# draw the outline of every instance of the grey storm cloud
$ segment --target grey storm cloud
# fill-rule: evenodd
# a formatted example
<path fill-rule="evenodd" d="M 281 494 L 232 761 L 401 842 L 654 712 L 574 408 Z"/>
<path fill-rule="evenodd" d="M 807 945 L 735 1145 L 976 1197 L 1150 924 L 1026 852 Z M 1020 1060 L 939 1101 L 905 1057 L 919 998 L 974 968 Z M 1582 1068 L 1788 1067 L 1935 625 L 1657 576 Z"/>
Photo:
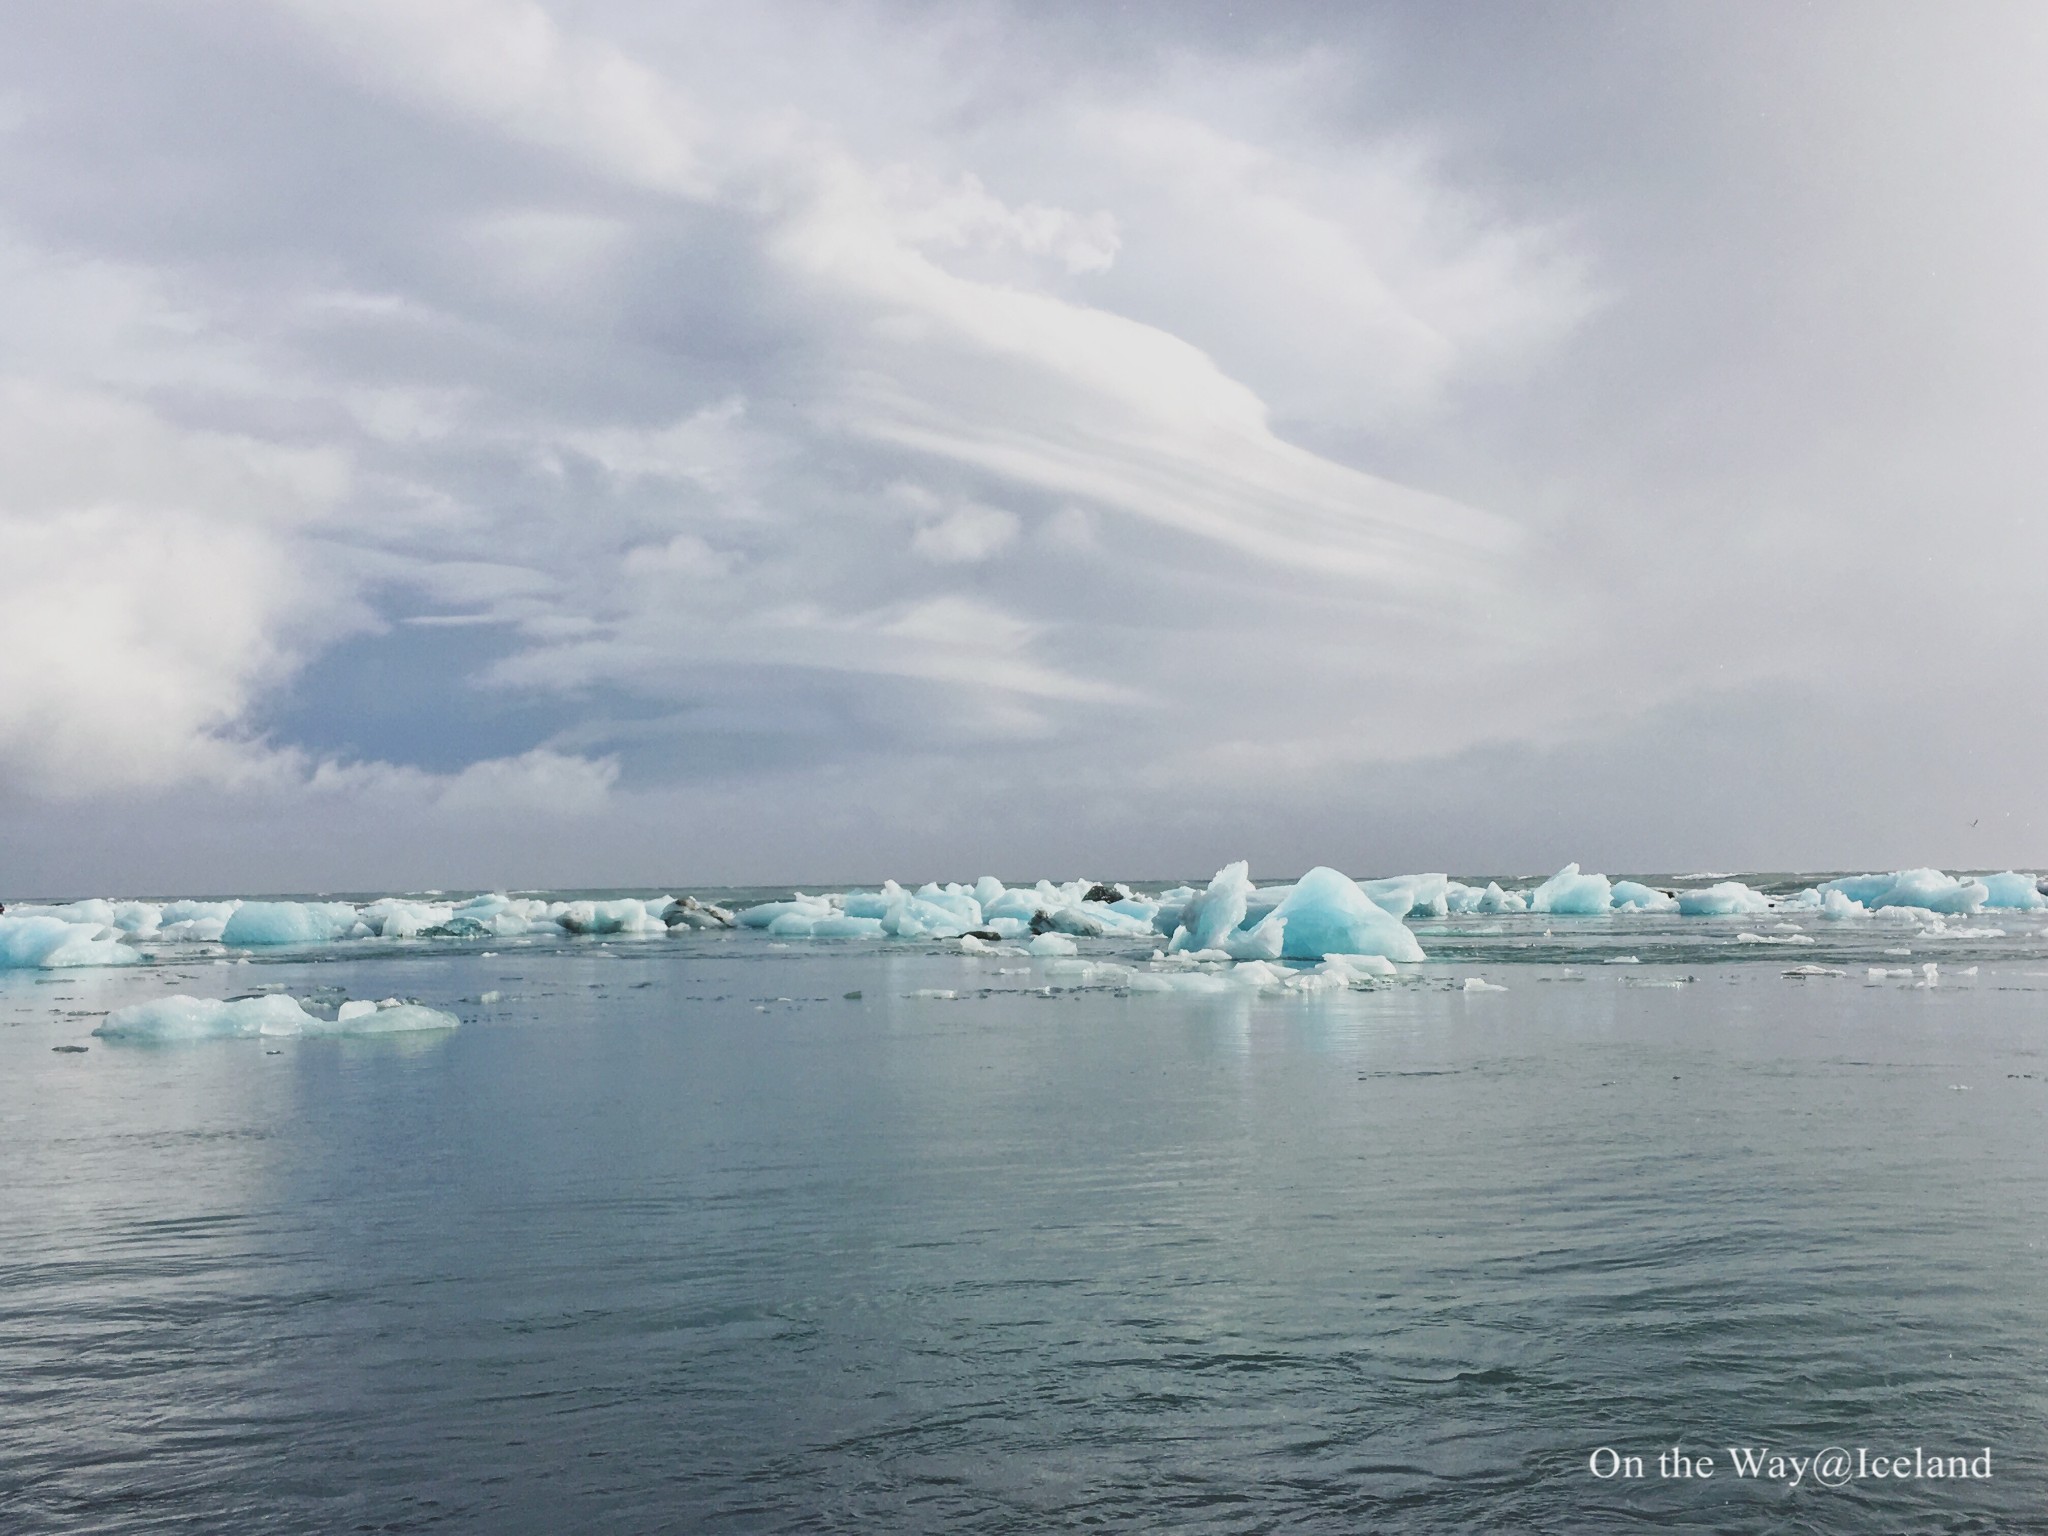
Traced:
<path fill-rule="evenodd" d="M 2021 861 L 2048 853 L 2031 810 L 2039 755 L 2042 359 L 2040 21 L 2024 6 L 1938 17 L 1910 7 L 690 6 L 607 0 L 221 0 L 194 6 L 26 0 L 0 26 L 0 833 L 27 888 L 809 878 L 917 869 L 1192 871 L 1240 849 L 1276 861 L 1532 869 L 1584 854 L 1626 867 Z"/>

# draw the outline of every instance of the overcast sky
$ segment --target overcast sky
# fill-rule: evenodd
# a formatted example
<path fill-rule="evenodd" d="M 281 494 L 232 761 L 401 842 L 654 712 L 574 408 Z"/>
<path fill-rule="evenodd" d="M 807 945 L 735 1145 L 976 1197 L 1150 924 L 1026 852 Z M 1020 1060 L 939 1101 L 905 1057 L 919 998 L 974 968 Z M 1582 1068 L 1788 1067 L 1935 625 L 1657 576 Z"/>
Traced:
<path fill-rule="evenodd" d="M 1198 874 L 1245 855 L 1260 872 L 1547 871 L 1571 858 L 1616 871 L 2047 862 L 2048 529 L 2048 11 L 2034 4 L 709 4 L 616 0 L 15 0 L 0 15 L 0 867 L 5 894 L 833 881 L 845 878 Z"/>

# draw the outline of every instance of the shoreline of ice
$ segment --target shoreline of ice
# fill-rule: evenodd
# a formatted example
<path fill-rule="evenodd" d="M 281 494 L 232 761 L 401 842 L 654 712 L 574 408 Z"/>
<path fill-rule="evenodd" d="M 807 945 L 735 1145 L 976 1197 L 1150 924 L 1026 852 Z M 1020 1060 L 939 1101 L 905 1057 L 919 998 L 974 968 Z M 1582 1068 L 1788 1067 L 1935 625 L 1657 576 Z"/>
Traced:
<path fill-rule="evenodd" d="M 363 902 L 320 900 L 86 900 L 61 904 L 17 904 L 0 916 L 0 969 L 55 969 L 401 940 L 655 939 L 677 933 L 732 929 L 758 932 L 774 940 L 909 940 L 1022 945 L 1042 958 L 1071 954 L 1078 938 L 1157 944 L 1169 955 L 1211 953 L 1236 962 L 1311 963 L 1348 955 L 1410 965 L 1428 958 L 1408 923 L 1460 916 L 1530 914 L 1555 919 L 1660 915 L 1689 919 L 1800 917 L 1831 923 L 1877 922 L 1924 929 L 1984 913 L 2048 911 L 2041 878 L 2017 871 L 1955 876 L 1929 868 L 1836 877 L 1788 893 L 1768 894 L 1730 876 L 1686 888 L 1586 873 L 1575 863 L 1524 889 L 1464 883 L 1437 872 L 1357 880 L 1324 866 L 1286 883 L 1258 886 L 1243 861 L 1225 866 L 1204 888 L 1181 885 L 1147 894 L 1128 885 L 1079 880 L 1010 886 L 990 875 L 975 881 L 805 893 L 729 908 L 688 896 L 553 899 L 493 892 L 458 900 L 394 895 Z M 1955 936 L 1993 936 L 1999 931 L 1959 929 Z"/>

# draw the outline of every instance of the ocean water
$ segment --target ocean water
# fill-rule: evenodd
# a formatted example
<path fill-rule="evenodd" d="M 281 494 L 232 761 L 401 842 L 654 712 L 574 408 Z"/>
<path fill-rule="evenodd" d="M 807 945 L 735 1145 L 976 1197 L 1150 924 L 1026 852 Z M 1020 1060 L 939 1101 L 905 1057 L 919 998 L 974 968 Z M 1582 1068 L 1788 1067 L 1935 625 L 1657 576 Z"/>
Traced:
<path fill-rule="evenodd" d="M 1472 918 L 1414 924 L 1432 960 L 1391 983 L 1309 995 L 1134 995 L 1067 967 L 932 944 L 782 944 L 750 932 L 647 940 L 339 945 L 254 959 L 0 977 L 0 1531 L 236 1531 L 2011 1531 L 2044 1528 L 2048 1477 L 2048 946 L 2036 921 L 2004 916 L 1959 936 L 1797 922 L 1738 943 L 1760 920 Z M 457 1031 L 374 1039 L 241 1039 L 147 1046 L 92 1037 L 101 1012 L 144 997 L 257 990 L 418 998 L 464 1019 Z M 1738 1475 L 1729 1446 L 1803 1458 L 1841 1446 L 1856 1477 Z M 1916 1452 L 1985 1460 L 1990 1477 L 1889 1476 Z M 1596 1476 L 1601 1450 L 1642 1458 L 1642 1477 Z M 1131 962 L 1144 946 L 1084 940 L 1084 953 Z M 1678 1476 L 1674 1447 L 1713 1475 Z"/>

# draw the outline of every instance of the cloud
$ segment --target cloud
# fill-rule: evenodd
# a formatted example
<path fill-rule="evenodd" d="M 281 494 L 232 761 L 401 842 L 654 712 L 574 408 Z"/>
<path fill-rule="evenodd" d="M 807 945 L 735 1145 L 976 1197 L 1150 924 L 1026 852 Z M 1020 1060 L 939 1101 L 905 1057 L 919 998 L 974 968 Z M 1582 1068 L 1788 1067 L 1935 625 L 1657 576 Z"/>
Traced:
<path fill-rule="evenodd" d="M 204 779 L 228 785 L 258 769 L 265 752 L 237 732 L 255 697 L 290 673 L 298 645 L 316 645 L 363 621 L 348 592 L 322 591 L 307 566 L 302 536 L 330 511 L 346 485 L 346 468 L 327 453 L 290 451 L 236 436 L 176 429 L 141 407 L 104 395 L 17 383 L 0 390 L 0 573 L 0 760 L 11 776 L 45 794 L 69 797 Z"/>
<path fill-rule="evenodd" d="M 1341 120 L 1357 61 L 1323 48 L 1242 51 L 1194 34 L 1111 67 L 1023 9 L 960 14 L 586 5 L 231 2 L 199 13 L 151 12 L 118 49 L 54 20 L 9 85 L 26 93 L 0 247 L 37 313 L 0 344 L 0 368 L 29 401 L 26 452 L 0 472 L 0 622 L 34 679 L 0 684 L 0 787 L 33 799 L 162 791 L 428 805 L 473 817 L 498 804 L 578 811 L 793 774 L 792 804 L 893 763 L 954 782 L 1077 785 L 1099 797 L 1104 761 L 1228 804 L 1281 755 L 1334 782 L 1359 765 L 1565 728 L 1607 702 L 1554 664 L 1586 628 L 1551 545 L 1477 476 L 1416 470 L 1383 435 L 1453 422 L 1468 394 L 1524 380 L 1598 312 L 1573 224 L 1490 197 L 1431 136 Z M 402 732 L 310 728 L 376 692 L 336 686 L 336 666 L 446 669 L 418 692 L 454 740 L 406 754 Z M 92 403 L 64 432 L 37 425 L 67 399 Z M 1003 111 L 971 108 L 995 84 L 1011 92 Z"/>
<path fill-rule="evenodd" d="M 940 564 L 974 564 L 992 557 L 1014 541 L 1019 530 L 1018 518 L 1004 510 L 971 503 L 951 511 L 940 519 L 920 526 L 910 542 L 915 553 Z"/>

